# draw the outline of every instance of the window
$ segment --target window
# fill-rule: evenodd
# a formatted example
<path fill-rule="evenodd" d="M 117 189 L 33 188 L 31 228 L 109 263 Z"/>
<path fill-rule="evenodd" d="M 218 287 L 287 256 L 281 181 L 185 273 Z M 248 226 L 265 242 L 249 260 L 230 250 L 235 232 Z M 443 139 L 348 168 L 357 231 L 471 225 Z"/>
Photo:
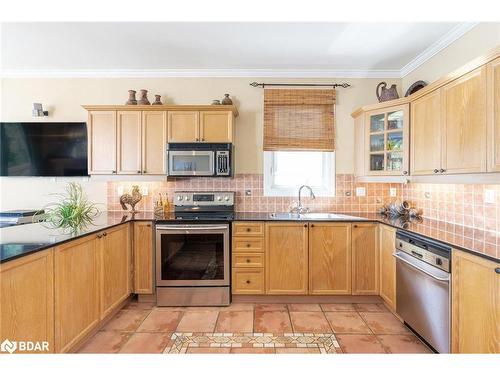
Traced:
<path fill-rule="evenodd" d="M 264 154 L 264 196 L 296 196 L 300 185 L 309 185 L 317 196 L 335 196 L 335 152 L 281 151 L 266 151 Z"/>

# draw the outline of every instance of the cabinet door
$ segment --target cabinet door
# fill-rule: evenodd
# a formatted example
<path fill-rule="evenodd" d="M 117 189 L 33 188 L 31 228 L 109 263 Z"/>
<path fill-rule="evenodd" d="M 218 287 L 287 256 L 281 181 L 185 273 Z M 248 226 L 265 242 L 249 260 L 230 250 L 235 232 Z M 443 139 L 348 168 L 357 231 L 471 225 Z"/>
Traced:
<path fill-rule="evenodd" d="M 89 174 L 109 174 L 116 173 L 117 165 L 116 153 L 117 155 L 116 142 L 117 133 L 116 124 L 116 111 L 89 111 L 88 116 L 88 169 Z"/>
<path fill-rule="evenodd" d="M 53 258 L 53 249 L 44 251 L 15 260 L 0 265 L 0 317 L 1 321 L 0 328 L 0 343 L 5 340 L 16 341 L 48 342 L 48 351 L 41 351 L 47 353 L 54 353 L 54 284 L 53 273 L 54 269 Z"/>
<path fill-rule="evenodd" d="M 310 225 L 309 230 L 309 294 L 351 294 L 351 224 L 347 223 L 315 223 Z"/>
<path fill-rule="evenodd" d="M 266 258 L 265 262 L 266 266 L 266 294 L 293 294 L 304 295 L 308 293 L 308 225 L 299 223 L 290 223 L 266 223 Z"/>
<path fill-rule="evenodd" d="M 70 350 L 88 335 L 99 323 L 99 264 L 95 238 L 93 235 L 72 241 L 55 248 L 55 352 L 66 352 Z"/>
<path fill-rule="evenodd" d="M 134 235 L 133 233 L 134 242 L 133 250 L 134 256 L 134 292 L 138 294 L 153 294 L 153 231 L 151 222 L 134 222 Z"/>
<path fill-rule="evenodd" d="M 488 124 L 488 172 L 500 172 L 500 58 L 498 58 L 487 65 L 488 84 L 488 104 L 487 108 Z"/>
<path fill-rule="evenodd" d="M 172 143 L 193 142 L 197 142 L 200 140 L 199 127 L 199 111 L 172 111 L 168 113 L 168 142 Z"/>
<path fill-rule="evenodd" d="M 124 224 L 110 229 L 98 234 L 102 237 L 96 240 L 99 246 L 100 260 L 100 312 L 102 320 L 130 295 L 131 289 L 131 250 L 128 224 Z"/>
<path fill-rule="evenodd" d="M 395 248 L 395 239 L 396 231 L 394 228 L 384 225 L 380 225 L 380 295 L 393 311 L 396 307 L 396 263 L 393 255 Z"/>
<path fill-rule="evenodd" d="M 481 67 L 446 85 L 442 89 L 442 113 L 443 119 L 442 156 L 442 167 L 445 173 L 477 173 L 486 171 L 486 138 L 487 134 L 486 123 L 486 67 Z"/>
<path fill-rule="evenodd" d="M 452 264 L 452 330 L 452 353 L 500 353 L 500 273 L 500 264 L 461 251 L 453 251 Z"/>
<path fill-rule="evenodd" d="M 377 224 L 368 223 L 364 224 L 352 224 L 352 295 L 379 295 L 379 263 L 378 240 L 378 228 Z"/>
<path fill-rule="evenodd" d="M 117 174 L 140 174 L 142 169 L 141 156 L 142 152 L 141 147 L 141 111 L 119 111 L 117 114 L 118 136 L 117 140 L 118 150 L 118 165 Z"/>
<path fill-rule="evenodd" d="M 167 137 L 167 117 L 165 111 L 144 111 L 142 114 L 142 173 L 152 175 L 157 174 L 161 175 L 166 173 L 166 159 Z"/>
<path fill-rule="evenodd" d="M 427 175 L 439 173 L 441 166 L 441 132 L 442 128 L 441 113 L 441 90 L 436 90 L 411 103 L 411 139 L 410 143 L 411 157 L 411 175 Z"/>
<path fill-rule="evenodd" d="M 202 111 L 200 114 L 200 136 L 202 142 L 221 143 L 231 143 L 233 140 L 233 115 L 231 111 Z"/>

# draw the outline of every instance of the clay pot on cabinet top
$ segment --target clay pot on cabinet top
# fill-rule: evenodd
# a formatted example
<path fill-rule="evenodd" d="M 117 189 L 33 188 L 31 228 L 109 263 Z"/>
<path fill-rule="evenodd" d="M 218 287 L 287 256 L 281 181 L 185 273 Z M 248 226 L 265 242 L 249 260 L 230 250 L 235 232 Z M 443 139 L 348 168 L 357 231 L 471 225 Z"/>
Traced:
<path fill-rule="evenodd" d="M 129 97 L 126 103 L 124 104 L 129 105 L 137 105 L 137 101 L 135 95 L 136 95 L 136 91 L 134 90 L 128 90 L 129 96 Z"/>
<path fill-rule="evenodd" d="M 148 90 L 142 89 L 139 92 L 139 97 L 138 104 L 141 105 L 150 105 L 150 103 L 147 97 Z"/>
<path fill-rule="evenodd" d="M 161 95 L 155 95 L 155 101 L 151 104 L 154 105 L 162 105 L 161 99 Z"/>

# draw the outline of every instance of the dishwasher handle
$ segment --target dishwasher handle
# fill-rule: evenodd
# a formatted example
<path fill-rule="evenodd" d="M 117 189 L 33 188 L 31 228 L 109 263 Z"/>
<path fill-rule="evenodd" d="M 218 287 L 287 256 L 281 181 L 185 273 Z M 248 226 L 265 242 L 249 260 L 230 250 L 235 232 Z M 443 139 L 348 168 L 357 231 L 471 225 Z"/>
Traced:
<path fill-rule="evenodd" d="M 436 280 L 444 282 L 449 282 L 450 279 L 449 275 L 445 278 L 436 276 L 420 267 L 419 268 L 416 264 L 409 261 L 405 259 L 396 253 L 391 254 L 398 260 L 399 260 L 408 265 L 429 276 Z"/>

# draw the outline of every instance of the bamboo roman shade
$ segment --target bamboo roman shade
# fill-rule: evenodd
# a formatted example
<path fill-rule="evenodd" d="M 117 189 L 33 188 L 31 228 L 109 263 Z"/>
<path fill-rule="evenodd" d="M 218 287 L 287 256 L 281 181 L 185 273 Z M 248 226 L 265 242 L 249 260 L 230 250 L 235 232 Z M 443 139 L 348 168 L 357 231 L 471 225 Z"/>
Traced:
<path fill-rule="evenodd" d="M 312 151 L 334 151 L 334 116 L 335 90 L 313 89 L 264 89 L 264 151 L 291 151 L 295 150 Z"/>

